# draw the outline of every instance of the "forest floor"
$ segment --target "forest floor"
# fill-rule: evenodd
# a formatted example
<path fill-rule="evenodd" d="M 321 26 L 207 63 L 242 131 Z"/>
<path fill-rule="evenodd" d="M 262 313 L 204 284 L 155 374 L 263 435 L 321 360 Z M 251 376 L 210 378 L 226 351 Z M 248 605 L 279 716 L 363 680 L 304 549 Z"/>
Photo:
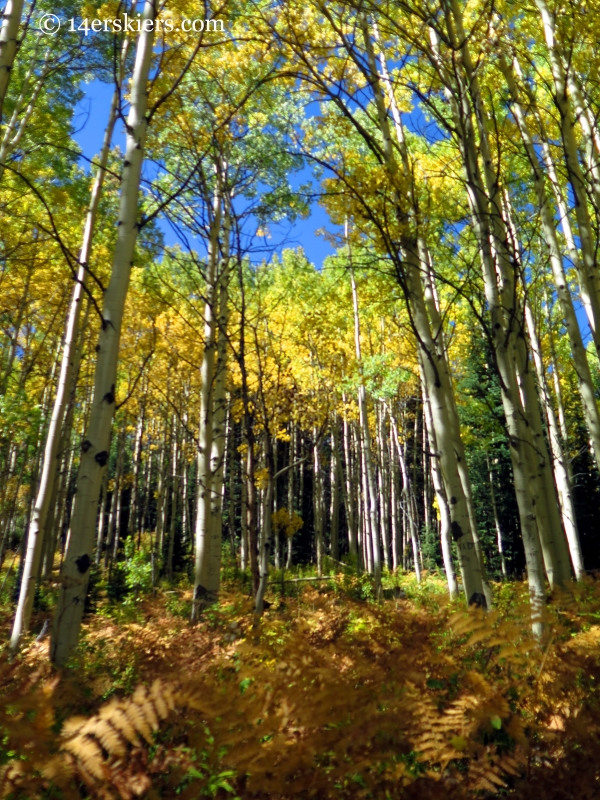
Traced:
<path fill-rule="evenodd" d="M 191 592 L 184 584 L 109 600 L 97 591 L 93 613 L 88 614 L 80 650 L 70 667 L 57 673 L 48 663 L 49 636 L 37 641 L 34 633 L 14 660 L 5 651 L 0 662 L 1 796 L 13 798 L 351 798 L 471 798 L 501 796 L 583 800 L 600 797 L 600 584 L 591 579 L 550 598 L 542 642 L 532 637 L 525 585 L 517 583 L 496 584 L 494 610 L 488 614 L 448 600 L 442 579 L 431 575 L 419 587 L 412 576 L 386 577 L 386 600 L 374 604 L 367 578 L 340 575 L 326 582 L 286 584 L 286 597 L 276 585 L 268 597 L 270 604 L 259 627 L 254 626 L 249 590 L 231 576 L 224 584 L 219 603 L 203 610 L 198 624 L 190 625 Z M 42 601 L 32 629 L 38 632 L 50 612 Z M 4 605 L 0 633 L 6 639 L 10 629 L 10 606 Z"/>

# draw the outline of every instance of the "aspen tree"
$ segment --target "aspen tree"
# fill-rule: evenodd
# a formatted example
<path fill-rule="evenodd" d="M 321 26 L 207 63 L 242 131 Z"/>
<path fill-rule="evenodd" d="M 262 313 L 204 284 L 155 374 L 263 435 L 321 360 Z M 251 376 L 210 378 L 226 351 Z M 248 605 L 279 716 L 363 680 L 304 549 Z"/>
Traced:
<path fill-rule="evenodd" d="M 458 595 L 458 587 L 452 557 L 451 516 L 447 497 L 445 493 L 438 460 L 436 456 L 438 451 L 429 400 L 423 385 L 423 404 L 425 420 L 425 429 L 430 451 L 432 455 L 430 462 L 432 481 L 440 517 L 440 535 L 442 555 L 450 597 L 455 599 Z"/>
<path fill-rule="evenodd" d="M 23 0 L 7 0 L 3 13 L 2 26 L 0 30 L 0 125 L 2 121 L 4 103 L 9 85 L 12 67 L 20 43 L 18 37 L 24 3 Z"/>
<path fill-rule="evenodd" d="M 166 576 L 169 581 L 173 581 L 173 563 L 179 495 L 180 471 L 180 456 L 181 452 L 180 441 L 180 426 L 176 417 L 174 414 L 173 421 L 171 439 L 172 444 L 171 459 L 170 493 L 171 497 L 170 510 L 170 522 L 168 540 L 168 545 L 166 567 Z"/>
<path fill-rule="evenodd" d="M 490 490 L 490 496 L 494 521 L 496 532 L 496 537 L 498 551 L 500 558 L 502 575 L 505 580 L 508 578 L 508 574 L 503 542 L 502 529 L 498 512 L 493 474 L 488 456 L 486 459 Z"/>
<path fill-rule="evenodd" d="M 377 431 L 378 463 L 379 467 L 377 472 L 378 482 L 379 505 L 381 514 L 381 529 L 383 553 L 383 562 L 385 567 L 390 570 L 390 535 L 389 518 L 390 520 L 388 489 L 389 469 L 387 458 L 387 446 L 385 426 L 385 419 L 382 404 L 378 402 L 376 413 Z"/>
<path fill-rule="evenodd" d="M 394 418 L 390 415 L 390 420 L 392 432 L 402 476 L 402 494 L 404 498 L 403 516 L 406 528 L 405 529 L 411 542 L 416 576 L 418 584 L 421 582 L 421 572 L 419 562 L 418 527 L 418 517 L 416 504 L 416 500 L 409 475 L 405 456 L 405 452 L 400 441 L 397 424 Z M 403 546 L 402 550 L 406 561 L 406 548 Z"/>
<path fill-rule="evenodd" d="M 482 573 L 483 588 L 488 606 L 492 604 L 492 593 L 486 578 L 484 560 L 479 539 L 471 483 L 467 463 L 466 453 L 460 431 L 460 425 L 456 400 L 448 358 L 443 322 L 436 290 L 430 253 L 424 240 L 421 236 L 417 244 L 421 263 L 425 305 L 431 322 L 433 340 L 436 350 L 436 357 L 442 368 L 440 372 L 442 379 L 447 378 L 447 391 L 448 419 L 457 456 L 457 468 L 465 496 L 474 544 Z M 443 482 L 443 474 L 440 468 L 440 476 Z M 432 416 L 431 425 L 435 425 Z M 434 433 L 433 442 L 437 441 Z M 430 405 L 427 413 L 431 413 Z"/>
<path fill-rule="evenodd" d="M 586 190 L 587 182 L 580 164 L 572 109 L 569 104 L 567 72 L 564 64 L 561 46 L 556 33 L 554 21 L 546 0 L 534 0 L 540 15 L 554 86 L 553 96 L 560 119 L 560 129 L 565 156 L 564 160 L 569 182 L 575 199 L 574 206 L 581 252 L 580 279 L 586 295 L 586 301 L 593 321 L 592 332 L 598 353 L 600 351 L 600 289 L 598 282 L 596 255 L 597 243 L 589 213 Z"/>
<path fill-rule="evenodd" d="M 426 389 L 430 396 L 432 418 L 440 454 L 441 472 L 446 482 L 451 508 L 453 536 L 457 543 L 467 602 L 487 606 L 482 560 L 476 546 L 476 528 L 469 512 L 467 497 L 459 470 L 460 457 L 454 444 L 460 440 L 458 426 L 451 423 L 454 407 L 449 399 L 451 384 L 446 365 L 434 356 L 436 352 L 422 284 L 418 242 L 409 231 L 415 206 L 414 189 L 411 184 L 411 173 L 399 116 L 394 114 L 394 126 L 401 155 L 402 173 L 408 181 L 408 210 L 402 209 L 402 200 L 395 189 L 399 221 L 407 229 L 402 238 L 405 292 L 411 309 L 411 320 L 417 336 Z M 383 155 L 391 180 L 395 183 L 400 172 L 394 153 L 381 79 L 378 73 L 373 45 L 367 21 L 363 15 L 362 28 L 376 107 L 378 124 L 383 140 Z"/>
<path fill-rule="evenodd" d="M 146 420 L 146 410 L 145 403 L 142 403 L 136 426 L 133 455 L 133 481 L 131 491 L 129 507 L 128 530 L 128 536 L 134 537 L 139 532 L 140 482 L 140 475 L 142 455 L 142 446 L 144 434 L 144 428 Z"/>
<path fill-rule="evenodd" d="M 247 479 L 245 475 L 244 465 L 242 463 L 241 476 L 241 494 L 240 523 L 241 527 L 240 542 L 240 567 L 243 573 L 245 572 L 248 567 L 249 556 L 248 547 L 248 526 L 247 517 L 248 513 L 247 506 Z"/>
<path fill-rule="evenodd" d="M 289 445 L 289 456 L 288 463 L 289 467 L 288 474 L 287 499 L 287 509 L 290 520 L 295 513 L 294 500 L 294 490 L 295 486 L 294 475 L 294 470 L 296 458 L 296 427 L 293 418 L 289 424 L 289 434 L 290 438 Z M 287 551 L 282 558 L 286 569 L 290 569 L 292 562 L 292 536 L 287 536 Z"/>
<path fill-rule="evenodd" d="M 106 525 L 108 514 L 108 479 L 109 471 L 107 470 L 103 478 L 100 496 L 100 506 L 98 524 L 95 561 L 96 565 L 100 565 L 101 556 L 105 543 L 105 537 Z"/>
<path fill-rule="evenodd" d="M 524 336 L 513 335 L 513 343 L 519 388 L 521 393 L 520 404 L 515 395 L 510 403 L 506 391 L 503 396 L 507 406 L 521 408 L 517 415 L 517 421 L 523 435 L 534 438 L 524 455 L 525 463 L 529 462 L 532 479 L 533 502 L 536 508 L 536 520 L 547 572 L 550 583 L 561 583 L 570 577 L 564 546 L 564 537 L 560 528 L 552 480 L 548 472 L 550 462 L 543 435 L 536 393 L 528 366 Z M 483 107 L 477 77 L 474 72 L 463 29 L 461 13 L 457 2 L 453 0 L 451 4 L 453 21 L 456 26 L 456 34 L 463 42 L 463 65 L 468 81 L 469 94 L 472 100 L 482 151 L 483 174 L 490 210 L 491 229 L 498 269 L 502 280 L 502 298 L 513 297 L 509 302 L 515 309 L 512 314 L 519 313 L 518 294 L 511 288 L 516 285 L 515 266 L 519 259 L 516 237 L 511 224 L 510 211 L 503 209 L 499 191 L 499 180 L 493 168 L 486 122 L 486 113 Z M 504 359 L 499 347 L 496 352 L 502 357 L 497 360 L 500 365 Z M 505 377 L 502 381 L 509 385 Z"/>
<path fill-rule="evenodd" d="M 227 348 L 228 336 L 230 260 L 229 252 L 230 216 L 226 209 L 223 227 L 223 238 L 222 253 L 215 297 L 218 302 L 218 311 L 216 319 L 216 359 L 213 401 L 214 405 L 210 468 L 211 472 L 211 496 L 210 500 L 211 525 L 210 562 L 208 591 L 218 593 L 220 582 L 221 562 L 224 459 L 226 439 L 226 403 Z"/>
<path fill-rule="evenodd" d="M 204 306 L 204 345 L 201 368 L 200 422 L 198 453 L 197 500 L 195 531 L 195 569 L 192 620 L 197 612 L 196 604 L 202 601 L 215 599 L 209 588 L 212 550 L 211 534 L 212 454 L 216 345 L 217 281 L 219 254 L 219 244 L 222 222 L 222 200 L 220 187 L 216 186 L 214 190 L 206 270 L 206 294 Z M 219 164 L 215 169 L 217 183 L 222 181 Z"/>
<path fill-rule="evenodd" d="M 168 431 L 168 418 L 163 418 L 163 428 L 162 443 L 160 449 L 157 480 L 156 503 L 156 516 L 152 549 L 153 585 L 154 586 L 155 571 L 159 560 L 162 554 L 163 546 L 164 531 L 166 523 L 166 509 L 167 487 L 168 480 L 167 475 L 168 464 L 167 453 Z"/>
<path fill-rule="evenodd" d="M 34 70 L 35 59 L 32 59 L 31 65 L 25 77 L 18 97 L 14 105 L 12 114 L 0 142 L 0 183 L 4 175 L 7 158 L 18 146 L 26 130 L 35 109 L 36 103 L 45 84 L 46 78 L 49 71 L 49 64 L 51 51 L 47 49 L 44 60 L 44 70 L 32 88 L 31 82 Z M 30 87 L 32 90 L 28 100 L 27 96 Z"/>
<path fill-rule="evenodd" d="M 544 239 L 548 248 L 550 264 L 565 325 L 569 338 L 574 366 L 578 377 L 578 386 L 586 422 L 592 443 L 596 465 L 600 467 L 600 416 L 596 400 L 593 382 L 563 263 L 562 255 L 557 238 L 553 212 L 549 205 L 543 174 L 540 168 L 535 149 L 533 137 L 529 129 L 524 111 L 520 102 L 517 86 L 511 68 L 503 57 L 498 63 L 505 77 L 511 96 L 512 106 L 531 167 L 534 185 L 536 190 Z"/>
<path fill-rule="evenodd" d="M 532 442 L 528 428 L 524 423 L 525 413 L 520 399 L 515 371 L 514 341 L 518 316 L 514 308 L 516 297 L 513 274 L 507 263 L 507 254 L 502 250 L 497 260 L 491 246 L 505 236 L 500 227 L 501 209 L 496 210 L 490 207 L 488 193 L 482 178 L 478 158 L 478 151 L 472 119 L 472 110 L 466 89 L 457 73 L 458 88 L 454 87 L 441 59 L 438 34 L 430 27 L 431 59 L 443 83 L 450 106 L 467 179 L 467 194 L 472 216 L 473 227 L 479 246 L 486 298 L 490 311 L 495 355 L 500 378 L 502 398 L 511 448 L 511 457 L 522 532 L 528 568 L 528 578 L 534 609 L 544 604 L 544 570 L 539 531 L 536 520 L 534 490 L 530 483 Z M 463 59 L 472 67 L 465 40 L 458 30 L 457 37 L 463 48 L 455 41 L 455 46 L 463 52 Z M 492 161 L 488 148 L 482 157 L 487 165 L 488 185 L 495 181 L 490 173 Z M 497 265 L 502 274 L 502 293 L 497 286 Z M 487 146 L 484 129 L 480 129 L 482 146 Z M 477 93 L 476 76 L 468 84 Z M 483 111 L 480 107 L 478 119 Z"/>
<path fill-rule="evenodd" d="M 566 464 L 566 459 L 560 439 L 559 428 L 548 387 L 542 358 L 541 347 L 530 305 L 526 303 L 525 307 L 526 321 L 532 348 L 532 352 L 545 413 L 546 417 L 554 468 L 554 474 L 560 502 L 563 522 L 576 579 L 580 580 L 585 574 L 577 525 L 571 485 Z"/>
<path fill-rule="evenodd" d="M 324 509 L 323 472 L 318 437 L 316 427 L 313 431 L 314 442 L 313 447 L 313 497 L 314 519 L 315 543 L 317 567 L 317 574 L 320 578 L 323 573 L 324 539 Z"/>
<path fill-rule="evenodd" d="M 112 563 L 117 554 L 120 531 L 119 527 L 120 517 L 122 485 L 122 481 L 126 447 L 126 424 L 125 420 L 117 437 L 117 452 L 113 490 L 111 496 L 111 502 L 108 523 L 107 538 L 104 559 L 104 568 L 105 570 L 110 566 L 112 570 Z"/>
<path fill-rule="evenodd" d="M 552 469 L 552 464 L 546 443 L 540 412 L 540 390 L 535 384 L 528 354 L 523 359 L 517 359 L 516 363 L 520 397 L 534 445 L 531 461 L 536 473 L 538 505 L 537 512 L 537 522 L 546 570 L 551 585 L 560 585 L 571 578 L 568 548 L 561 524 L 560 511 Z M 524 274 L 521 252 L 513 219 L 510 197 L 505 191 L 503 205 L 506 215 L 506 223 L 512 249 L 515 266 L 519 266 L 519 273 Z"/>
<path fill-rule="evenodd" d="M 62 362 L 52 414 L 46 440 L 41 478 L 31 524 L 19 599 L 11 636 L 11 646 L 13 650 L 18 647 L 22 636 L 28 631 L 44 541 L 48 513 L 52 509 L 53 491 L 57 479 L 56 474 L 61 464 L 56 461 L 61 458 L 60 443 L 65 415 L 68 404 L 72 399 L 81 354 L 80 327 L 81 310 L 84 302 L 88 271 L 99 206 L 116 118 L 127 47 L 126 43 L 123 48 L 119 78 L 119 84 L 114 91 L 96 174 L 91 190 L 89 207 L 86 219 L 79 258 L 79 267 L 75 282 L 63 344 Z"/>
<path fill-rule="evenodd" d="M 59 525 L 62 518 L 62 513 L 65 501 L 66 492 L 74 462 L 74 453 L 71 447 L 76 403 L 76 393 L 84 344 L 84 339 L 88 326 L 92 303 L 87 301 L 84 316 L 80 324 L 79 340 L 76 344 L 74 351 L 70 389 L 67 410 L 62 429 L 60 442 L 56 456 L 56 466 L 43 535 L 44 561 L 44 579 L 50 579 L 53 567 Z M 51 417 L 50 428 L 52 424 Z"/>
<path fill-rule="evenodd" d="M 350 270 L 354 315 L 355 350 L 359 370 L 360 380 L 358 391 L 358 400 L 360 416 L 360 433 L 361 449 L 363 460 L 363 473 L 365 484 L 365 490 L 363 494 L 363 502 L 365 506 L 365 530 L 369 531 L 369 552 L 372 558 L 375 594 L 379 601 L 381 597 L 381 562 L 380 539 L 376 488 L 372 457 L 371 439 L 368 420 L 366 390 L 363 376 L 362 365 L 360 331 L 360 323 L 357 288 L 353 269 L 351 265 Z M 348 240 L 347 222 L 346 224 L 346 239 Z"/>
<path fill-rule="evenodd" d="M 353 474 L 351 455 L 350 428 L 347 416 L 347 405 L 346 396 L 343 394 L 343 440 L 345 467 L 345 490 L 344 497 L 346 505 L 346 516 L 348 529 L 349 547 L 350 556 L 358 561 L 358 540 L 356 524 L 353 484 L 352 478 Z"/>
<path fill-rule="evenodd" d="M 340 469 L 338 445 L 338 422 L 337 415 L 334 414 L 331 424 L 331 450 L 330 473 L 330 512 L 329 516 L 330 520 L 330 552 L 333 559 L 339 561 L 339 516 L 340 494 Z"/>
<path fill-rule="evenodd" d="M 532 111 L 538 128 L 543 161 L 550 184 L 555 198 L 560 226 L 566 242 L 568 256 L 576 271 L 578 277 L 581 298 L 595 343 L 596 317 L 588 283 L 583 267 L 570 219 L 570 215 L 557 172 L 557 166 L 550 150 L 549 139 L 545 124 L 537 104 L 535 95 L 529 86 L 517 57 L 512 58 L 512 66 L 520 84 L 517 88 L 522 90 L 528 101 L 529 107 Z M 562 280 L 558 285 L 562 285 Z"/>
<path fill-rule="evenodd" d="M 236 541 L 236 513 L 237 509 L 236 496 L 236 486 L 238 482 L 238 467 L 236 467 L 236 427 L 234 422 L 230 405 L 228 412 L 228 422 L 230 430 L 229 442 L 230 446 L 229 467 L 229 481 L 227 493 L 228 503 L 228 530 L 230 538 L 231 550 L 232 556 L 237 568 L 239 562 Z"/>
<path fill-rule="evenodd" d="M 261 534 L 260 538 L 259 551 L 260 578 L 258 588 L 256 592 L 254 613 L 256 625 L 262 615 L 264 608 L 264 599 L 266 591 L 268 578 L 269 558 L 271 546 L 272 526 L 272 509 L 275 480 L 275 471 L 273 461 L 273 450 L 269 432 L 265 430 L 265 458 L 268 475 L 265 489 L 263 494 Z"/>
<path fill-rule="evenodd" d="M 245 501 L 245 521 L 246 527 L 248 560 L 251 574 L 253 594 L 257 596 L 260 578 L 258 558 L 257 503 L 257 495 L 255 479 L 256 463 L 254 423 L 254 409 L 250 396 L 246 358 L 246 293 L 242 260 L 238 253 L 237 262 L 237 270 L 240 293 L 240 307 L 239 341 L 237 360 L 241 375 L 241 397 L 243 409 L 243 425 L 244 443 L 246 451 L 246 460 L 244 474 L 245 489 L 243 497 Z M 241 537 L 244 544 L 244 530 Z"/>
<path fill-rule="evenodd" d="M 187 436 L 188 426 L 188 413 L 186 408 L 183 414 L 183 432 L 182 455 L 182 472 L 181 476 L 182 484 L 182 543 L 185 545 L 191 538 L 189 527 L 189 468 L 187 456 L 189 444 Z M 188 388 L 187 386 L 184 396 L 184 400 L 187 408 L 188 397 Z"/>
<path fill-rule="evenodd" d="M 388 440 L 388 463 L 390 463 L 390 491 L 392 554 L 392 569 L 396 572 L 401 568 L 402 562 L 402 534 L 399 516 L 400 499 L 399 474 L 397 455 L 393 442 L 393 437 L 391 434 Z"/>
<path fill-rule="evenodd" d="M 63 533 L 68 515 L 69 491 L 75 467 L 75 453 L 72 445 L 73 431 L 67 429 L 69 435 L 65 437 L 65 451 L 58 479 L 55 510 L 53 519 L 48 518 L 44 535 L 47 539 L 44 568 L 44 579 L 50 579 L 52 575 L 54 560 L 58 542 Z"/>
<path fill-rule="evenodd" d="M 142 30 L 138 41 L 131 88 L 131 103 L 127 123 L 127 134 L 120 193 L 118 231 L 110 281 L 105 293 L 102 315 L 103 321 L 99 337 L 95 376 L 93 405 L 83 445 L 77 483 L 77 492 L 71 527 L 72 532 L 61 575 L 61 586 L 55 614 L 51 647 L 51 660 L 58 665 L 66 664 L 78 641 L 89 576 L 99 493 L 103 471 L 107 466 L 111 424 L 114 413 L 118 354 L 123 312 L 139 225 L 137 218 L 139 189 L 148 121 L 148 81 L 152 60 L 156 11 L 154 0 L 146 0 L 142 16 Z"/>

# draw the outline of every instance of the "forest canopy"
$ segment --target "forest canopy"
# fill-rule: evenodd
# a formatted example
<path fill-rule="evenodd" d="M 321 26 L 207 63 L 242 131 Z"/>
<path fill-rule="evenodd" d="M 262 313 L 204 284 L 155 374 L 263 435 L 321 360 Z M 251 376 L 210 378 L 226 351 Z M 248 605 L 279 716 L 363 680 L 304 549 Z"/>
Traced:
<path fill-rule="evenodd" d="M 600 93 L 595 4 L 576 0 L 301 0 L 154 0 L 98 2 L 6 0 L 0 27 L 0 613 L 0 795 L 7 798 L 296 797 L 596 797 L 600 776 L 597 683 L 600 676 L 598 506 L 600 499 Z M 326 217 L 325 230 L 308 232 L 315 217 Z"/>

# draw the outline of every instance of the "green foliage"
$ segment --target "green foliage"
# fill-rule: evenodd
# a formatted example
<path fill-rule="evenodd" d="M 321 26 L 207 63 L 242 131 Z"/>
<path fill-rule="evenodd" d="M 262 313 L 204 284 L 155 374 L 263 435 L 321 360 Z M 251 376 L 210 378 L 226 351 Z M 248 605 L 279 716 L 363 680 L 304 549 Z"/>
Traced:
<path fill-rule="evenodd" d="M 125 573 L 125 584 L 129 590 L 134 599 L 137 599 L 141 593 L 150 591 L 152 588 L 152 573 L 151 550 L 150 545 L 143 541 L 140 546 L 136 547 L 135 537 L 129 537 L 125 540 L 124 547 L 124 560 L 122 563 Z"/>

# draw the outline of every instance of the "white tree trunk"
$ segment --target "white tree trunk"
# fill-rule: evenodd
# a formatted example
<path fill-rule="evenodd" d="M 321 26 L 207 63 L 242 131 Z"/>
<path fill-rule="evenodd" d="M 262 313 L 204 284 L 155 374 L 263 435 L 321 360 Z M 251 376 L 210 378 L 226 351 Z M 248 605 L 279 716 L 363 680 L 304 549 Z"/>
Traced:
<path fill-rule="evenodd" d="M 241 525 L 240 554 L 240 566 L 243 573 L 248 568 L 249 558 L 248 526 L 247 515 L 247 479 L 244 467 L 242 464 L 241 475 L 241 507 L 240 511 Z"/>
<path fill-rule="evenodd" d="M 207 588 L 210 593 L 215 594 L 219 592 L 222 554 L 222 529 L 224 457 L 226 438 L 226 412 L 227 408 L 226 393 L 227 359 L 227 330 L 229 315 L 229 278 L 230 274 L 229 243 L 230 228 L 228 215 L 226 215 L 223 227 L 223 253 L 217 282 L 218 310 L 216 321 L 217 332 L 216 339 L 216 367 L 214 380 L 211 453 L 210 510 L 211 523 L 210 542 L 210 558 L 209 575 Z"/>
<path fill-rule="evenodd" d="M 16 650 L 23 635 L 28 631 L 44 539 L 44 533 L 58 471 L 57 458 L 62 458 L 60 445 L 66 409 L 72 398 L 74 379 L 77 375 L 83 343 L 79 336 L 81 311 L 84 299 L 88 273 L 87 266 L 90 259 L 99 203 L 115 124 L 119 92 L 115 90 L 113 97 L 96 176 L 91 190 L 90 203 L 86 219 L 79 258 L 79 267 L 72 297 L 64 340 L 61 366 L 56 395 L 46 441 L 40 484 L 32 516 L 19 599 L 11 637 L 11 647 Z"/>
<path fill-rule="evenodd" d="M 438 450 L 429 400 L 423 384 L 422 385 L 423 402 L 425 421 L 425 427 L 431 455 L 431 467 L 432 481 L 440 515 L 440 535 L 442 555 L 447 579 L 450 598 L 458 597 L 458 586 L 452 558 L 451 517 L 447 496 L 444 490 L 439 461 L 437 457 Z"/>
<path fill-rule="evenodd" d="M 128 536 L 134 537 L 139 531 L 140 489 L 140 477 L 142 450 L 142 446 L 144 434 L 145 416 L 145 403 L 140 410 L 136 428 L 136 432 L 133 457 L 133 480 L 131 491 L 129 507 L 128 530 Z"/>
<path fill-rule="evenodd" d="M 2 26 L 0 33 L 0 125 L 2 120 L 3 107 L 9 84 L 11 72 L 17 49 L 19 28 L 24 4 L 22 0 L 7 0 L 4 10 Z"/>
<path fill-rule="evenodd" d="M 553 96 L 560 119 L 560 127 L 565 156 L 565 165 L 575 200 L 575 210 L 581 251 L 580 280 L 585 290 L 590 313 L 593 319 L 592 332 L 598 352 L 600 352 L 600 288 L 598 284 L 596 257 L 597 244 L 594 235 L 588 208 L 585 178 L 580 163 L 573 116 L 569 103 L 567 91 L 567 80 L 560 46 L 556 38 L 552 14 L 545 0 L 534 0 L 540 13 L 555 89 Z"/>
<path fill-rule="evenodd" d="M 323 476 L 317 430 L 314 428 L 313 435 L 314 442 L 313 447 L 313 493 L 314 523 L 315 543 L 317 567 L 317 574 L 320 578 L 323 573 L 324 539 L 324 509 L 323 486 Z"/>
<path fill-rule="evenodd" d="M 369 519 L 366 528 L 370 531 L 371 549 L 373 564 L 373 570 L 376 598 L 381 599 L 381 558 L 377 498 L 377 492 L 374 474 L 370 433 L 368 419 L 366 391 L 362 374 L 362 366 L 360 332 L 360 322 L 357 289 L 353 270 L 350 270 L 354 314 L 355 349 L 361 380 L 358 391 L 358 400 L 360 420 L 361 448 L 363 454 L 366 485 L 366 491 L 363 498 L 365 509 L 365 521 Z"/>
<path fill-rule="evenodd" d="M 559 428 L 549 392 L 542 359 L 541 348 L 530 306 L 526 303 L 525 310 L 527 323 L 537 375 L 538 383 L 540 387 L 543 405 L 546 416 L 556 484 L 560 501 L 563 524 L 568 542 L 571 559 L 577 580 L 581 579 L 585 574 L 570 482 L 565 457 L 560 439 Z"/>
<path fill-rule="evenodd" d="M 488 457 L 487 461 L 492 509 L 497 538 L 497 546 L 501 562 L 501 569 L 504 580 L 508 578 L 508 574 L 505 556 L 503 546 L 502 531 L 497 507 L 493 475 Z"/>
<path fill-rule="evenodd" d="M 571 579 L 571 574 L 568 549 L 561 521 L 560 508 L 555 486 L 552 465 L 546 442 L 540 410 L 540 396 L 534 381 L 529 357 L 525 343 L 525 330 L 522 330 L 522 336 L 517 339 L 516 364 L 519 393 L 533 447 L 528 454 L 532 480 L 537 501 L 536 518 L 546 571 L 551 586 L 560 585 Z M 520 247 L 512 215 L 510 197 L 505 190 L 503 207 L 506 217 L 506 227 L 514 263 L 519 265 L 519 272 L 524 275 Z"/>
<path fill-rule="evenodd" d="M 388 490 L 389 476 L 389 465 L 387 457 L 388 450 L 387 443 L 385 425 L 385 418 L 382 405 L 379 402 L 377 410 L 377 431 L 378 459 L 379 468 L 378 471 L 378 482 L 380 517 L 381 530 L 383 553 L 383 562 L 388 571 L 390 568 L 390 515 Z"/>
<path fill-rule="evenodd" d="M 169 532 L 167 558 L 166 571 L 166 576 L 169 581 L 173 581 L 173 563 L 177 513 L 180 493 L 179 489 L 180 479 L 180 456 L 181 452 L 180 443 L 180 427 L 178 419 L 175 414 L 173 418 L 172 441 L 170 495 L 171 495 Z"/>
<path fill-rule="evenodd" d="M 403 483 L 402 492 L 404 500 L 404 511 L 403 518 L 405 525 L 405 535 L 403 540 L 402 549 L 404 557 L 404 566 L 406 566 L 407 554 L 407 549 L 406 544 L 409 537 L 412 544 L 413 553 L 416 577 L 419 584 L 421 581 L 421 573 L 418 555 L 418 520 L 416 502 L 407 466 L 404 452 L 400 441 L 396 422 L 390 412 L 390 422 L 392 431 L 392 435 L 396 449 L 401 470 Z"/>
<path fill-rule="evenodd" d="M 139 37 L 131 89 L 131 104 L 127 122 L 126 146 L 121 183 L 117 239 L 110 281 L 104 296 L 103 319 L 98 344 L 94 386 L 94 399 L 84 441 L 77 482 L 77 491 L 72 523 L 73 532 L 63 565 L 60 592 L 55 613 L 50 659 L 58 665 L 65 665 L 78 642 L 91 562 L 99 493 L 103 472 L 107 463 L 112 419 L 114 415 L 118 357 L 122 319 L 139 225 L 137 217 L 138 198 L 148 121 L 147 117 L 148 79 L 153 55 L 155 6 L 153 0 L 146 0 L 142 17 L 142 32 Z M 144 20 L 152 20 L 149 31 Z"/>
<path fill-rule="evenodd" d="M 221 229 L 222 205 L 219 192 L 216 188 L 213 203 L 213 216 L 211 224 L 206 279 L 206 296 L 204 322 L 204 347 L 201 368 L 200 423 L 198 454 L 197 505 L 195 528 L 196 549 L 195 554 L 195 570 L 192 619 L 196 617 L 199 603 L 204 600 L 212 600 L 214 595 L 210 590 L 212 553 L 211 530 L 212 457 L 216 336 L 217 272 L 219 253 L 219 237 Z"/>
<path fill-rule="evenodd" d="M 578 378 L 578 384 L 585 418 L 593 448 L 596 465 L 600 470 L 600 415 L 596 401 L 594 386 L 565 271 L 556 231 L 553 212 L 549 205 L 544 183 L 544 177 L 539 165 L 535 151 L 534 142 L 525 117 L 512 71 L 506 61 L 500 60 L 500 66 L 505 77 L 511 94 L 512 109 L 518 124 L 531 167 L 538 199 L 543 235 L 548 248 L 553 277 L 565 325 L 569 338 L 573 362 Z M 533 328 L 529 325 L 531 342 Z"/>
<path fill-rule="evenodd" d="M 349 552 L 350 556 L 358 561 L 358 542 L 356 522 L 356 506 L 354 501 L 352 471 L 351 445 L 350 438 L 350 428 L 347 417 L 346 410 L 346 396 L 343 394 L 343 405 L 344 409 L 343 420 L 343 438 L 345 469 L 345 489 L 344 498 L 346 502 L 346 514 L 348 530 L 349 546 Z"/>
<path fill-rule="evenodd" d="M 340 473 L 338 431 L 338 419 L 336 414 L 334 413 L 331 425 L 331 452 L 330 475 L 330 552 L 333 559 L 339 561 L 339 516 L 340 494 Z"/>
<path fill-rule="evenodd" d="M 451 85 L 446 82 L 447 96 L 451 105 L 462 155 L 467 182 L 467 192 L 472 214 L 472 223 L 479 245 L 486 298 L 490 311 L 493 342 L 500 379 L 503 406 L 507 425 L 515 486 L 528 571 L 529 585 L 534 616 L 545 603 L 544 567 L 535 511 L 535 499 L 530 479 L 529 454 L 534 449 L 529 430 L 524 424 L 525 415 L 520 400 L 515 369 L 514 341 L 516 334 L 515 326 L 507 322 L 507 313 L 510 320 L 519 318 L 513 307 L 516 297 L 514 289 L 514 276 L 507 267 L 504 252 L 497 260 L 503 283 L 503 300 L 500 295 L 497 282 L 497 266 L 491 243 L 503 239 L 503 233 L 498 227 L 501 223 L 501 210 L 491 210 L 487 189 L 482 179 L 478 161 L 478 148 L 471 118 L 472 112 L 466 87 L 462 85 L 455 97 Z M 437 34 L 430 28 L 433 60 L 442 79 L 448 80 L 440 56 Z M 478 88 L 465 43 L 462 49 L 462 61 L 471 67 L 469 87 L 477 94 Z M 482 154 L 489 174 L 492 166 L 489 148 Z M 467 42 L 463 37 L 464 31 L 458 30 L 457 36 L 460 42 Z M 483 148 L 487 143 L 484 131 L 481 127 Z M 540 634 L 541 629 L 536 620 L 534 629 Z M 460 13 L 456 12 L 456 16 L 462 29 Z M 488 175 L 488 182 L 494 183 L 493 176 Z"/>
<path fill-rule="evenodd" d="M 476 527 L 469 513 L 469 506 L 459 470 L 460 451 L 462 446 L 458 426 L 450 423 L 454 406 L 450 397 L 451 383 L 447 363 L 437 354 L 425 300 L 421 274 L 423 267 L 420 259 L 417 239 L 408 231 L 402 235 L 403 262 L 406 298 L 411 310 L 411 321 L 417 337 L 420 361 L 423 371 L 425 389 L 428 394 L 437 444 L 440 449 L 440 468 L 450 502 L 453 537 L 456 541 L 463 580 L 468 602 L 486 606 L 489 602 L 486 596 L 483 566 L 476 543 Z M 381 61 L 383 68 L 383 82 L 378 75 L 373 47 L 366 19 L 363 17 L 362 28 L 370 69 L 380 131 L 383 138 L 383 153 L 390 178 L 396 183 L 400 169 L 395 159 L 386 107 L 381 84 L 388 87 L 388 100 L 392 107 L 396 137 L 400 151 L 403 176 L 408 186 L 408 207 L 406 215 L 409 219 L 413 216 L 416 205 L 410 165 L 399 114 L 392 93 L 385 63 Z M 399 211 L 407 204 L 405 199 L 397 196 L 396 200 Z"/>

